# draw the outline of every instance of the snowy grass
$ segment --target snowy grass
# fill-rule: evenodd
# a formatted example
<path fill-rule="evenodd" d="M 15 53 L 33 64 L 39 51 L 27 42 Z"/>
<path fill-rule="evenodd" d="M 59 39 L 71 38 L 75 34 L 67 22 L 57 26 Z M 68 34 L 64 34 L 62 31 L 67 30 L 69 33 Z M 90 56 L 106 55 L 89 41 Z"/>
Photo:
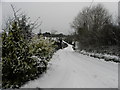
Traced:
<path fill-rule="evenodd" d="M 81 54 L 89 56 L 96 58 L 103 59 L 106 61 L 112 61 L 118 63 L 120 63 L 120 57 L 113 55 L 108 54 L 96 53 L 88 52 L 84 50 L 80 51 Z"/>

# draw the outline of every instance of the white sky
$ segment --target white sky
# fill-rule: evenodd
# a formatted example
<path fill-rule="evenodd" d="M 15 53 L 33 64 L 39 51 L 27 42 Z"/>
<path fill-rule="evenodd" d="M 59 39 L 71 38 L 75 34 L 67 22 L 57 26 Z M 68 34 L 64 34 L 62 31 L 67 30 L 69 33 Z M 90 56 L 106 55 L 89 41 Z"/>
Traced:
<path fill-rule="evenodd" d="M 91 2 L 93 0 L 0 0 L 0 1 L 5 2 Z M 94 0 L 94 2 L 116 2 L 120 1 L 120 0 Z"/>
<path fill-rule="evenodd" d="M 70 27 L 70 23 L 72 23 L 72 22 L 79 12 L 83 8 L 90 5 L 91 0 L 84 0 L 87 2 L 35 2 L 36 1 L 38 0 L 34 0 L 34 2 L 28 2 L 23 2 L 20 0 L 21 1 L 21 2 L 16 3 L 14 2 L 13 5 L 15 5 L 17 9 L 21 8 L 23 12 L 24 12 L 29 16 L 30 16 L 32 21 L 33 21 L 38 18 L 36 17 L 41 17 L 40 21 L 41 19 L 43 22 L 40 28 L 42 29 L 42 32 L 50 31 L 53 30 L 53 29 L 58 31 L 58 33 L 62 33 L 67 34 L 72 31 Z M 113 14 L 114 18 L 117 17 L 118 9 L 118 5 L 117 0 L 114 0 L 114 3 L 113 0 L 109 0 L 109 2 L 101 2 L 104 6 L 106 8 L 110 11 L 109 12 Z M 14 1 L 14 0 L 1 0 L 7 3 L 2 3 L 2 10 L 3 20 L 7 17 L 12 15 L 12 10 L 10 6 L 10 2 L 9 4 L 8 1 Z M 97 4 L 96 0 L 94 0 L 93 5 Z M 34 30 L 33 32 L 37 33 L 40 30 Z M 25 0 L 23 1 L 27 1 L 29 0 Z M 15 0 L 17 1 L 20 1 L 19 0 Z M 53 0 L 52 0 L 50 1 L 55 1 Z M 44 0 L 46 1 L 48 0 Z M 57 1 L 59 0 L 55 0 Z"/>

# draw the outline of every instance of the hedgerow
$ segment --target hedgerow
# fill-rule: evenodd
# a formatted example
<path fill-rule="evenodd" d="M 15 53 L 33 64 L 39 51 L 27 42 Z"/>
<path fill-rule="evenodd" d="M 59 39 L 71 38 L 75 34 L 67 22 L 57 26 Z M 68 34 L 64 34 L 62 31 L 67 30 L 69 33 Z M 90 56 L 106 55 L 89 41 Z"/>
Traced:
<path fill-rule="evenodd" d="M 39 76 L 39 74 L 42 74 L 47 68 L 47 63 L 51 58 L 54 52 L 54 48 L 55 48 L 54 42 L 47 40 L 43 38 L 42 37 L 36 40 L 34 37 L 29 43 L 24 38 L 23 34 L 21 34 L 22 31 L 20 27 L 19 26 L 18 22 L 14 20 L 13 22 L 12 20 L 10 27 L 9 26 L 9 31 L 3 31 L 2 36 L 2 71 L 2 87 L 5 88 L 18 88 L 26 82 L 30 80 L 32 80 Z"/>

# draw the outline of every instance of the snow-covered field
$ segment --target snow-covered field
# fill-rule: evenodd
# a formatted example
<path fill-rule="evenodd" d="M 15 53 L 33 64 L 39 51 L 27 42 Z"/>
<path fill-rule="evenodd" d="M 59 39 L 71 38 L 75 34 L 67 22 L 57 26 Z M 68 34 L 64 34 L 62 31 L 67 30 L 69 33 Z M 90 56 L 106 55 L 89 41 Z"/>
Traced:
<path fill-rule="evenodd" d="M 118 64 L 113 62 L 107 62 L 103 60 L 97 60 L 97 58 L 95 58 L 80 54 L 76 52 L 74 52 L 71 45 L 68 45 L 68 47 L 63 49 L 56 52 L 52 59 L 49 63 L 48 69 L 46 73 L 45 73 L 39 78 L 35 80 L 31 81 L 30 81 L 23 86 L 21 87 L 24 88 L 118 88 Z"/>

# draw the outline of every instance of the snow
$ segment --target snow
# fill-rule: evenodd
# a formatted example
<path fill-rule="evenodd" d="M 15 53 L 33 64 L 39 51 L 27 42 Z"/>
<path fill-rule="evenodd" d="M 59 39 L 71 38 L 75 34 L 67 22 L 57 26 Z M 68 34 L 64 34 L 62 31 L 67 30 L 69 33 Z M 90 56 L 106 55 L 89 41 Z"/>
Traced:
<path fill-rule="evenodd" d="M 49 63 L 47 72 L 42 75 L 37 79 L 36 80 L 30 81 L 20 88 L 118 88 L 118 64 L 113 62 L 107 62 L 103 60 L 97 60 L 97 58 L 95 58 L 80 54 L 81 53 L 74 52 L 71 45 L 68 44 L 68 47 L 60 50 L 55 53 L 52 59 Z"/>
<path fill-rule="evenodd" d="M 118 61 L 119 63 L 120 59 L 118 56 L 106 54 L 96 53 L 87 52 L 84 50 L 83 50 L 79 52 L 81 53 L 81 54 L 90 56 L 99 58 L 103 58 L 107 60 L 114 61 Z"/>

